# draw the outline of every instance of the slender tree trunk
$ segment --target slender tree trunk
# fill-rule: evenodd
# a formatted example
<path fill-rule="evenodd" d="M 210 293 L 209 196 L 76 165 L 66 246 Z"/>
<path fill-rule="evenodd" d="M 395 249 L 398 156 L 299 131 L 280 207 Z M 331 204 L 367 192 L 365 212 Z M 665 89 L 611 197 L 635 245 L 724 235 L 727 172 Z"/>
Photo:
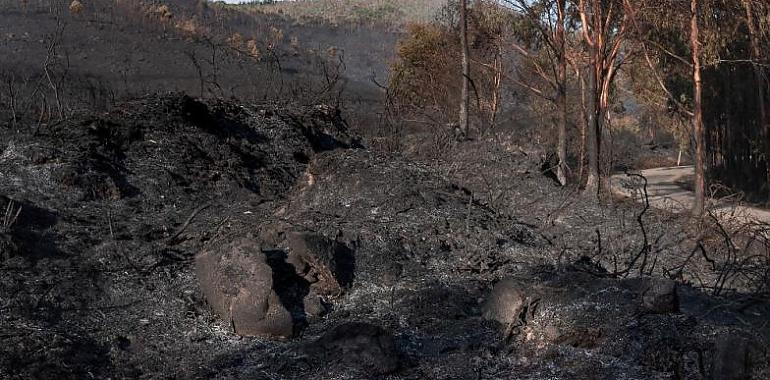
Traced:
<path fill-rule="evenodd" d="M 462 81 L 461 100 L 459 114 L 459 128 L 465 132 L 466 139 L 470 136 L 468 115 L 469 101 L 469 79 L 470 74 L 469 61 L 469 52 L 467 26 L 467 4 L 468 0 L 461 0 L 460 9 L 460 26 L 462 57 Z"/>
<path fill-rule="evenodd" d="M 758 60 L 761 60 L 763 56 L 761 50 L 757 27 L 755 23 L 754 14 L 750 0 L 743 0 L 743 4 L 746 12 L 746 17 L 749 33 L 751 47 L 753 56 L 752 65 L 754 69 L 757 82 L 759 111 L 760 117 L 760 124 L 763 129 L 763 132 L 767 133 L 768 123 L 768 114 L 767 105 L 765 101 L 765 87 L 766 79 Z"/>
<path fill-rule="evenodd" d="M 590 91 L 590 114 L 588 126 L 586 133 L 587 173 L 587 179 L 584 194 L 593 197 L 598 197 L 600 181 L 599 177 L 600 173 L 599 168 L 599 153 L 601 139 L 600 130 L 601 117 L 600 102 L 597 98 L 597 88 L 596 86 L 597 80 L 595 69 L 591 75 L 589 87 Z"/>
<path fill-rule="evenodd" d="M 562 186 L 567 185 L 567 113 L 566 80 L 567 71 L 566 48 L 565 28 L 564 24 L 565 20 L 566 0 L 557 0 L 557 13 L 558 15 L 556 32 L 558 62 L 557 84 L 558 88 L 557 94 L 558 118 L 558 142 L 557 153 L 558 157 L 557 178 Z"/>
<path fill-rule="evenodd" d="M 752 52 L 752 64 L 757 84 L 757 95 L 758 107 L 760 118 L 760 137 L 763 142 L 763 148 L 765 155 L 770 154 L 770 124 L 768 120 L 768 111 L 765 96 L 766 85 L 767 81 L 763 70 L 758 61 L 762 59 L 762 55 L 757 27 L 755 23 L 754 10 L 752 7 L 751 0 L 742 0 L 746 14 L 746 20 L 749 32 L 750 41 Z M 770 158 L 765 157 L 765 164 L 766 168 L 765 177 L 765 184 L 770 192 Z M 768 194 L 768 200 L 770 203 L 770 194 Z"/>
<path fill-rule="evenodd" d="M 499 109 L 501 93 L 503 70 L 502 66 L 503 62 L 502 53 L 502 46 L 498 46 L 498 51 L 495 58 L 494 65 L 494 79 L 493 77 L 494 84 L 491 107 L 491 111 L 489 127 L 489 131 L 493 131 L 496 125 L 497 114 Z"/>
<path fill-rule="evenodd" d="M 592 68 L 590 90 L 592 106 L 591 119 L 588 127 L 587 136 L 588 145 L 587 143 L 588 164 L 587 173 L 588 177 L 584 191 L 585 195 L 598 199 L 601 186 L 601 179 L 600 162 L 602 129 L 604 114 L 602 96 L 604 65 L 602 54 L 604 49 L 601 38 L 597 38 L 594 42 L 592 57 Z M 601 21 L 595 21 L 594 28 L 601 28 Z M 595 15 L 594 20 L 600 16 Z"/>
<path fill-rule="evenodd" d="M 592 119 L 588 129 L 588 177 L 584 194 L 592 197 L 598 200 L 600 193 L 604 186 L 602 182 L 601 160 L 602 138 L 604 126 L 609 120 L 609 102 L 612 85 L 616 74 L 625 59 L 621 52 L 626 38 L 625 33 L 630 21 L 625 8 L 629 6 L 628 0 L 623 2 L 623 8 L 617 3 L 605 0 L 590 0 L 590 10 L 587 6 L 586 0 L 578 0 L 578 11 L 581 19 L 583 39 L 590 46 L 592 71 L 591 84 Z"/>
<path fill-rule="evenodd" d="M 705 151 L 704 147 L 705 143 L 702 109 L 702 86 L 699 37 L 699 22 L 698 18 L 699 8 L 699 0 L 691 0 L 691 25 L 690 40 L 692 55 L 693 70 L 694 92 L 693 131 L 695 142 L 695 177 L 694 181 L 695 195 L 695 201 L 693 207 L 693 214 L 697 217 L 702 217 L 704 213 L 705 203 L 705 161 L 704 157 Z"/>
<path fill-rule="evenodd" d="M 650 142 L 653 146 L 654 145 L 656 144 L 657 136 L 657 127 L 656 123 L 650 120 L 649 124 L 650 138 Z"/>
<path fill-rule="evenodd" d="M 586 94 L 587 88 L 584 74 L 582 73 L 580 68 L 577 73 L 579 76 L 581 96 L 581 142 L 579 158 L 580 162 L 579 167 L 579 173 L 578 177 L 581 184 L 584 177 L 585 171 L 586 156 L 587 136 L 587 132 L 590 122 L 590 116 L 588 110 L 588 103 Z"/>

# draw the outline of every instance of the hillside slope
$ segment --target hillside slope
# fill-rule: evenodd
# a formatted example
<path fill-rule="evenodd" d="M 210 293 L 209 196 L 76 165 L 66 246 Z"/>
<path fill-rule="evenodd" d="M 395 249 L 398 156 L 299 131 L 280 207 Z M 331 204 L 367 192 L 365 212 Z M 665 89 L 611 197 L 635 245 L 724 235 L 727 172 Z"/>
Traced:
<path fill-rule="evenodd" d="M 447 4 L 447 0 L 312 0 L 308 1 L 277 2 L 270 4 L 249 4 L 244 6 L 258 12 L 275 13 L 289 16 L 303 23 L 316 22 L 320 20 L 325 20 L 336 25 L 380 25 L 398 29 L 409 23 L 432 21 L 440 9 Z"/>
<path fill-rule="evenodd" d="M 362 149 L 333 109 L 253 106 L 232 101 L 201 101 L 179 94 L 149 97 L 118 105 L 109 113 L 84 112 L 57 126 L 0 139 L 0 208 L 8 211 L 0 228 L 0 372 L 1 378 L 159 378 L 242 379 L 265 378 L 369 379 L 373 378 L 612 379 L 729 378 L 730 374 L 766 378 L 769 303 L 751 298 L 746 305 L 709 296 L 691 286 L 657 278 L 620 278 L 585 256 L 575 261 L 549 232 L 475 201 L 482 197 L 442 176 L 440 169 L 396 155 Z M 554 186 L 541 188 L 540 195 L 555 198 L 569 196 Z M 588 241 L 594 232 L 573 228 L 576 241 Z M 516 173 L 519 181 L 542 182 Z"/>
<path fill-rule="evenodd" d="M 85 2 L 82 10 L 73 13 L 63 2 L 27 2 L 9 4 L 0 9 L 0 49 L 10 54 L 0 54 L 0 78 L 5 85 L 0 90 L 0 122 L 12 122 L 13 117 L 28 110 L 31 118 L 54 119 L 60 108 L 69 111 L 97 106 L 105 109 L 112 101 L 148 93 L 181 91 L 203 97 L 236 97 L 246 100 L 282 102 L 288 100 L 308 104 L 327 102 L 363 102 L 370 107 L 379 100 L 381 92 L 371 81 L 371 76 L 384 77 L 397 35 L 377 29 L 361 28 L 354 33 L 348 29 L 326 24 L 300 25 L 280 15 L 259 13 L 254 14 L 187 1 L 152 2 L 134 1 L 110 1 L 106 2 Z"/>

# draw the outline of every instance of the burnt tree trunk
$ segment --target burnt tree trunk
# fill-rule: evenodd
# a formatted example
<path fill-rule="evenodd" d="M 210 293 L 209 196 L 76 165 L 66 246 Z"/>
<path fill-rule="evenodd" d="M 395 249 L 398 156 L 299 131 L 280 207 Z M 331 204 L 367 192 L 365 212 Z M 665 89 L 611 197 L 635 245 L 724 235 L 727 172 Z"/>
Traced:
<path fill-rule="evenodd" d="M 469 77 L 470 73 L 469 62 L 469 52 L 467 26 L 467 0 L 461 0 L 460 7 L 460 25 L 461 51 L 462 79 L 462 83 L 461 98 L 459 114 L 459 127 L 465 134 L 466 138 L 470 136 L 468 112 L 469 104 Z"/>
<path fill-rule="evenodd" d="M 592 71 L 589 86 L 590 98 L 589 96 L 590 106 L 589 122 L 587 126 L 586 135 L 587 171 L 587 179 L 584 194 L 593 197 L 598 197 L 600 186 L 600 158 L 602 114 L 599 98 L 598 100 L 598 80 L 595 66 Z"/>
<path fill-rule="evenodd" d="M 558 180 L 563 187 L 567 184 L 567 112 L 566 79 L 567 72 L 566 47 L 565 28 L 564 24 L 565 20 L 566 0 L 557 0 L 557 21 L 556 34 L 558 63 L 557 94 L 558 118 L 558 142 L 557 153 L 558 157 L 557 176 Z"/>
<path fill-rule="evenodd" d="M 581 68 L 578 72 L 580 84 L 581 98 L 581 125 L 580 123 L 581 143 L 579 156 L 580 162 L 578 179 L 582 183 L 585 173 L 586 157 L 587 133 L 590 123 L 590 116 L 588 106 L 587 94 L 588 88 L 586 84 L 585 76 Z"/>
<path fill-rule="evenodd" d="M 704 213 L 705 203 L 705 173 L 704 146 L 705 142 L 704 135 L 702 101 L 702 87 L 699 34 L 699 22 L 698 18 L 699 8 L 699 0 L 691 0 L 691 24 L 690 39 L 693 70 L 694 94 L 693 127 L 693 133 L 695 141 L 695 177 L 694 181 L 695 197 L 692 213 L 697 217 L 702 217 Z"/>

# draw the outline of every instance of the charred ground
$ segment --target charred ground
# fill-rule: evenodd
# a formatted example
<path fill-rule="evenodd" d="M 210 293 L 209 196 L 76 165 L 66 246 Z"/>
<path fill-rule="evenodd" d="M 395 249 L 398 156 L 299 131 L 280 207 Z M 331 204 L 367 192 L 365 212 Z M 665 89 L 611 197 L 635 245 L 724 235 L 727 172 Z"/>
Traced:
<path fill-rule="evenodd" d="M 687 218 L 612 199 L 598 206 L 547 177 L 548 157 L 529 134 L 535 127 L 515 133 L 502 130 L 479 139 L 461 142 L 437 132 L 399 134 L 397 150 L 376 130 L 383 93 L 367 77 L 384 72 L 384 55 L 345 54 L 348 73 L 333 81 L 322 73 L 340 58 L 316 60 L 330 46 L 317 42 L 314 53 L 295 55 L 286 40 L 272 59 L 255 62 L 210 41 L 259 26 L 267 36 L 272 25 L 298 34 L 300 41 L 347 41 L 348 51 L 357 52 L 374 42 L 388 52 L 395 37 L 375 29 L 359 31 L 312 22 L 300 26 L 275 15 L 242 16 L 171 1 L 174 13 L 210 26 L 208 38 L 192 36 L 140 13 L 109 19 L 103 9 L 89 8 L 79 16 L 67 15 L 65 39 L 75 66 L 50 66 L 72 84 L 91 86 L 95 91 L 61 83 L 68 117 L 58 119 L 53 90 L 42 81 L 48 110 L 14 118 L 3 108 L 0 160 L 0 378 L 466 378 L 621 378 L 634 379 L 767 378 L 768 247 L 717 222 L 694 227 Z M 14 78 L 38 80 L 50 41 L 62 19 L 40 9 L 30 12 L 15 5 L 0 13 L 5 24 L 40 33 L 14 31 L 1 46 L 28 55 L 4 56 L 3 65 Z M 214 50 L 229 54 L 216 69 L 204 62 L 202 76 L 189 56 L 206 57 Z M 109 38 L 119 56 L 111 55 L 96 38 Z M 111 72 L 108 66 L 125 58 L 125 71 Z M 231 30 L 216 30 L 217 14 Z M 245 100 L 228 99 L 246 93 Z"/>
<path fill-rule="evenodd" d="M 526 217 L 494 208 L 473 191 L 444 176 L 438 168 L 397 154 L 372 152 L 348 132 L 337 111 L 327 107 L 281 107 L 217 101 L 202 102 L 181 94 L 125 102 L 106 114 L 84 113 L 56 126 L 7 136 L 1 160 L 3 204 L 12 217 L 2 231 L 3 373 L 13 378 L 154 377 L 206 378 L 392 376 L 399 378 L 544 378 L 669 378 L 673 376 L 708 376 L 716 371 L 763 374 L 762 321 L 768 314 L 765 302 L 727 303 L 680 284 L 673 300 L 667 287 L 647 278 L 629 279 L 582 256 L 596 257 L 595 242 L 584 248 L 573 246 L 581 239 L 590 240 L 593 232 L 570 227 L 572 238 L 545 225 L 532 213 Z M 212 313 L 195 272 L 194 257 L 205 251 L 221 252 L 243 238 L 256 244 L 250 255 L 266 255 L 273 288 L 294 321 L 286 341 L 237 337 L 229 320 Z M 317 235 L 301 248 L 314 255 L 323 240 L 345 248 L 345 257 L 332 253 L 330 261 L 304 261 L 317 271 L 330 264 L 330 277 L 294 277 L 291 256 L 298 251 L 291 238 Z M 544 207 L 568 195 L 537 172 L 538 160 L 515 159 L 532 167 L 510 174 L 552 199 Z M 574 203 L 564 211 L 564 221 L 592 212 Z M 751 359 L 724 358 L 733 349 L 743 350 Z M 315 305 L 299 302 L 311 292 L 319 297 Z M 280 251 L 289 252 L 289 260 L 274 257 Z"/>

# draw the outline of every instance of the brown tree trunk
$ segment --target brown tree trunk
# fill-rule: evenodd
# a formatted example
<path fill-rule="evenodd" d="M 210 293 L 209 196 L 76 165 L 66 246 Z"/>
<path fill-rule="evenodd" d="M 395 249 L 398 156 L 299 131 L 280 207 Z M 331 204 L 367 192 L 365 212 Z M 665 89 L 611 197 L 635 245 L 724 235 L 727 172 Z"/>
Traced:
<path fill-rule="evenodd" d="M 699 8 L 699 0 L 691 0 L 691 23 L 690 40 L 692 55 L 693 70 L 694 92 L 693 131 L 695 142 L 695 177 L 694 181 L 695 195 L 695 199 L 693 207 L 693 214 L 697 217 L 702 217 L 704 213 L 705 203 L 705 161 L 704 156 L 705 152 L 704 145 L 705 145 L 702 109 L 702 86 L 699 37 L 699 22 L 698 18 Z"/>
<path fill-rule="evenodd" d="M 578 177 L 581 184 L 584 177 L 585 171 L 587 136 L 587 132 L 590 122 L 590 118 L 588 110 L 587 97 L 586 98 L 587 87 L 585 81 L 585 76 L 582 72 L 582 68 L 576 72 L 579 76 L 581 96 L 581 144 L 579 158 L 580 162 L 579 167 L 579 173 Z"/>
<path fill-rule="evenodd" d="M 601 132 L 602 114 L 600 105 L 600 101 L 597 97 L 596 86 L 596 77 L 594 72 L 591 79 L 590 89 L 592 90 L 590 99 L 592 107 L 586 135 L 587 145 L 586 143 L 587 157 L 587 179 L 584 194 L 588 196 L 598 198 L 600 187 L 600 162 Z"/>
<path fill-rule="evenodd" d="M 557 178 L 563 187 L 567 184 L 567 115 L 566 79 L 567 69 L 565 28 L 564 24 L 565 20 L 566 0 L 557 0 L 557 23 L 556 34 L 558 61 L 558 73 L 557 84 L 558 88 L 557 95 L 558 117 L 558 142 L 557 153 L 559 162 L 557 168 Z"/>
<path fill-rule="evenodd" d="M 587 173 L 588 177 L 583 194 L 598 199 L 601 186 L 601 173 L 600 166 L 601 144 L 602 128 L 604 115 L 602 90 L 604 81 L 604 59 L 602 55 L 604 48 L 604 37 L 597 34 L 593 41 L 592 52 L 592 69 L 590 86 L 590 90 L 592 106 L 591 118 L 587 132 L 587 144 L 588 164 Z M 601 15 L 599 14 L 601 10 L 595 1 L 592 18 L 593 30 L 598 31 L 602 29 Z"/>
<path fill-rule="evenodd" d="M 503 75 L 503 63 L 502 46 L 500 45 L 496 54 L 493 70 L 493 88 L 490 119 L 488 131 L 493 131 L 496 125 L 496 121 L 500 103 L 502 85 Z"/>
<path fill-rule="evenodd" d="M 459 127 L 465 134 L 466 138 L 470 136 L 468 115 L 469 101 L 469 77 L 470 73 L 469 62 L 469 52 L 467 26 L 467 0 L 461 0 L 460 9 L 460 26 L 462 57 L 462 81 L 461 100 L 459 114 Z"/>

